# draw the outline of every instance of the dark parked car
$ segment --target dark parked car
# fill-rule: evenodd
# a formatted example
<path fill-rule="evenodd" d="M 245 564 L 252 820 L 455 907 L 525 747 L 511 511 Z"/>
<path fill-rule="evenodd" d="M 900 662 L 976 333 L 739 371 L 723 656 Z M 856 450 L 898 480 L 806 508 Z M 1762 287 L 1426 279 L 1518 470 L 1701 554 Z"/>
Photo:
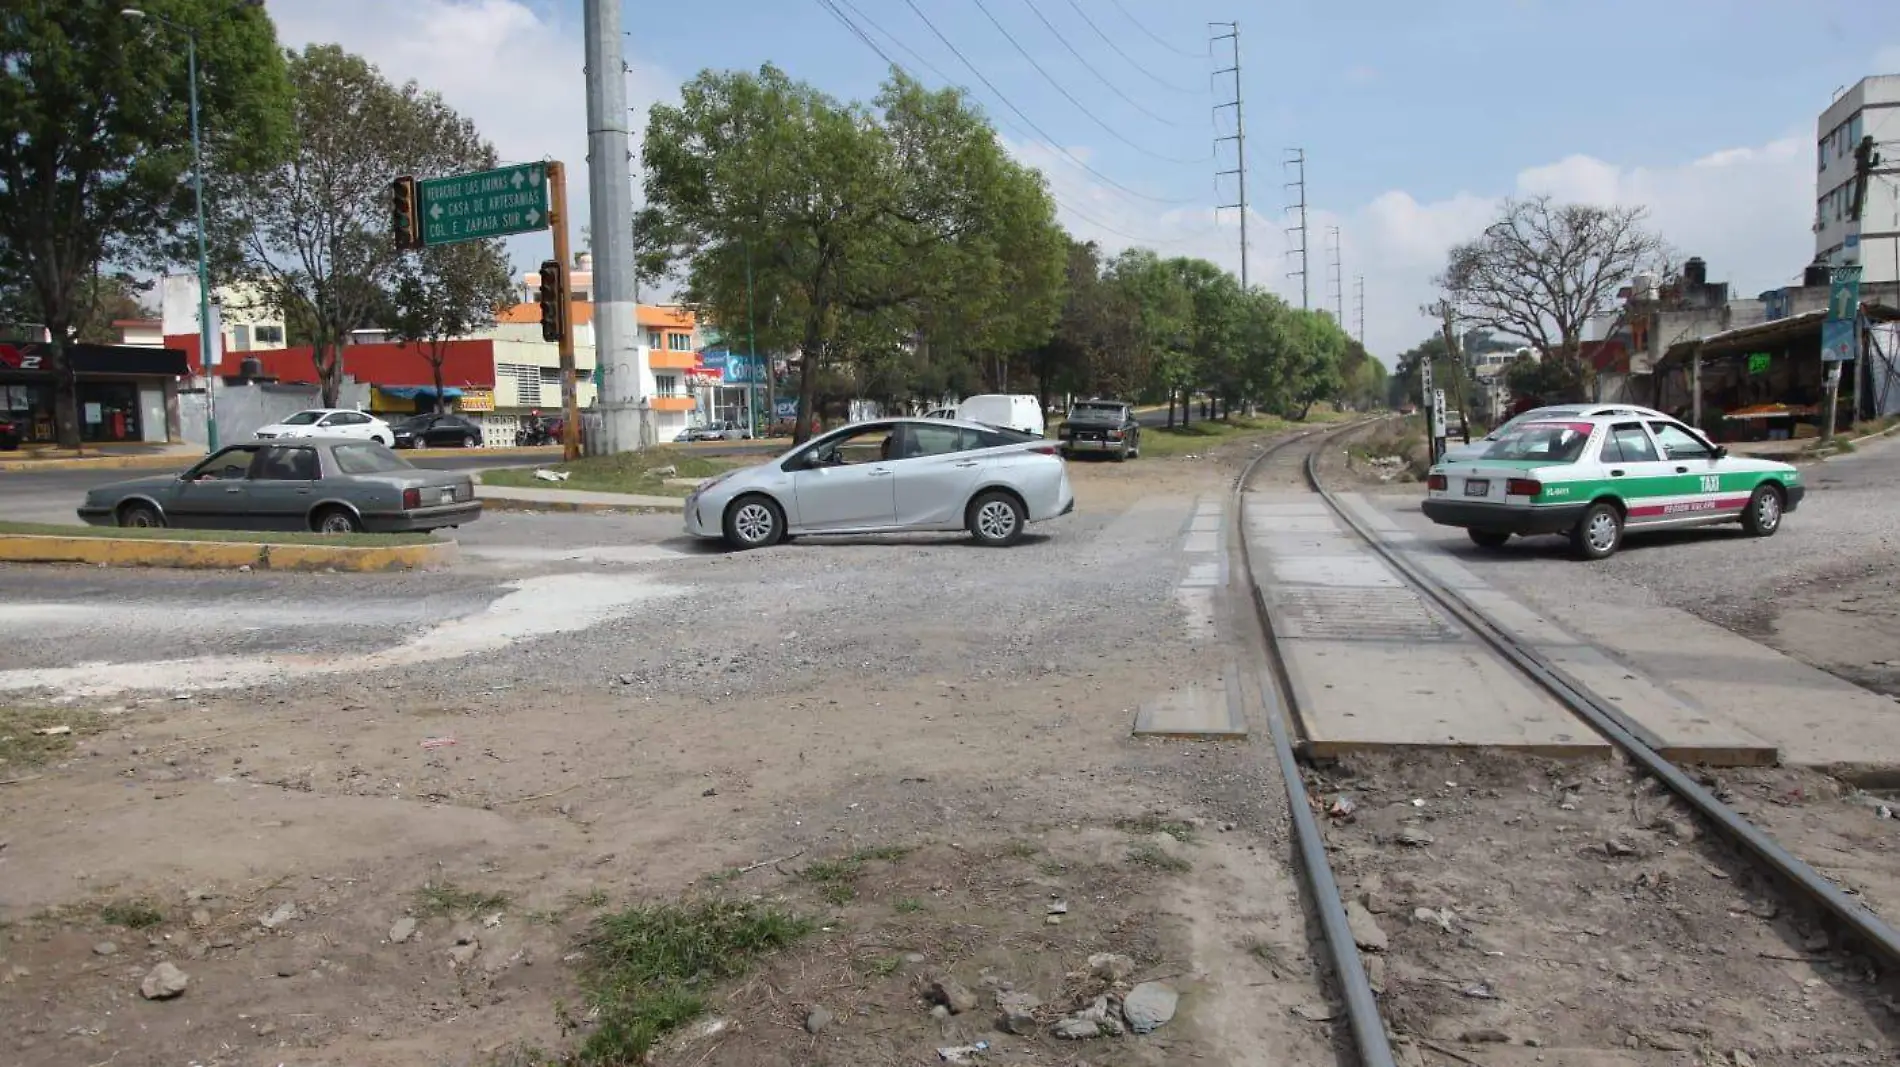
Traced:
<path fill-rule="evenodd" d="M 395 448 L 435 447 L 456 447 L 473 448 L 481 446 L 483 439 L 482 427 L 459 414 L 419 414 L 393 425 Z"/>
<path fill-rule="evenodd" d="M 1112 456 L 1117 461 L 1140 456 L 1141 427 L 1131 405 L 1123 402 L 1100 399 L 1075 402 L 1057 433 L 1064 454 L 1071 456 L 1087 452 Z"/>
<path fill-rule="evenodd" d="M 378 442 L 338 438 L 300 438 L 291 443 L 252 442 L 224 448 L 182 474 L 120 482 L 91 490 L 77 514 L 91 525 L 217 529 L 313 531 L 331 533 L 424 531 L 474 521 L 483 510 L 470 478 L 462 473 L 420 470 Z"/>
<path fill-rule="evenodd" d="M 0 451 L 12 451 L 19 449 L 23 436 L 23 430 L 19 424 L 4 416 L 0 416 Z"/>

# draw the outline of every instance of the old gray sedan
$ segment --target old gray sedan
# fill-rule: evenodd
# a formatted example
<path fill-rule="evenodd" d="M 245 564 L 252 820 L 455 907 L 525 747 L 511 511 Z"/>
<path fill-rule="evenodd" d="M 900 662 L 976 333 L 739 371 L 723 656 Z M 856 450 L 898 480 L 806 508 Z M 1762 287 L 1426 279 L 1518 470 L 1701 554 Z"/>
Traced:
<path fill-rule="evenodd" d="M 380 443 L 360 439 L 301 438 L 291 442 L 249 442 L 222 449 L 181 474 L 119 482 L 91 490 L 77 514 L 89 524 L 108 526 L 310 531 L 335 534 L 363 532 L 410 532 L 457 526 L 480 517 L 481 507 L 467 474 L 419 470 Z"/>

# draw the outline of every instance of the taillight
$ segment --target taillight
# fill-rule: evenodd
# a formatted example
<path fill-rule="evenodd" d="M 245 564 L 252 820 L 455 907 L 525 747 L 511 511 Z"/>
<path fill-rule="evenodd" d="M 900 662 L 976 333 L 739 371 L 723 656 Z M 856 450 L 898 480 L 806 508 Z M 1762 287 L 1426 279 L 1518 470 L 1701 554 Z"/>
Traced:
<path fill-rule="evenodd" d="M 1042 446 L 1035 446 L 1029 449 L 1035 453 L 1052 456 L 1057 456 L 1060 454 L 1057 446 L 1051 445 L 1044 445 Z"/>
<path fill-rule="evenodd" d="M 403 491 L 402 498 L 402 506 L 406 509 L 415 509 L 421 507 L 421 490 L 416 488 L 408 488 Z"/>
<path fill-rule="evenodd" d="M 1123 436 L 1123 432 L 1119 430 L 1110 430 L 1107 435 L 1109 439 L 1120 440 Z"/>
<path fill-rule="evenodd" d="M 1428 489 L 1435 491 L 1443 491 L 1448 489 L 1448 479 L 1446 475 L 1434 473 L 1428 476 Z"/>
<path fill-rule="evenodd" d="M 1514 496 L 1535 497 L 1541 493 L 1542 485 L 1538 480 L 1513 478 L 1507 481 L 1506 496 Z"/>

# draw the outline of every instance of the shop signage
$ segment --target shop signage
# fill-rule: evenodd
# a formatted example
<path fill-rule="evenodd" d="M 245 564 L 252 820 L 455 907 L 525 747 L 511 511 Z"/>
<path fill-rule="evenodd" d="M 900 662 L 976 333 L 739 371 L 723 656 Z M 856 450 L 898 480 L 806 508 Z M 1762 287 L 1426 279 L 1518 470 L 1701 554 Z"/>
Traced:
<path fill-rule="evenodd" d="M 188 373 L 185 353 L 181 350 L 138 346 L 83 344 L 68 345 L 67 354 L 75 373 L 98 374 L 153 375 L 180 377 Z M 0 343 L 0 370 L 48 373 L 53 370 L 52 356 L 44 342 Z"/>
<path fill-rule="evenodd" d="M 493 391 L 469 389 L 464 391 L 459 402 L 460 410 L 464 412 L 491 412 L 495 410 L 495 400 Z"/>
<path fill-rule="evenodd" d="M 27 371 L 51 369 L 46 364 L 46 356 L 36 352 L 28 352 L 17 346 L 9 344 L 0 344 L 0 368 Z"/>
<path fill-rule="evenodd" d="M 1828 318 L 1822 323 L 1821 356 L 1823 362 L 1830 363 L 1851 362 L 1856 358 L 1858 335 L 1857 323 L 1853 319 L 1839 320 Z"/>
<path fill-rule="evenodd" d="M 1771 355 L 1767 353 L 1750 353 L 1747 358 L 1748 375 L 1755 376 L 1768 374 L 1771 363 Z"/>

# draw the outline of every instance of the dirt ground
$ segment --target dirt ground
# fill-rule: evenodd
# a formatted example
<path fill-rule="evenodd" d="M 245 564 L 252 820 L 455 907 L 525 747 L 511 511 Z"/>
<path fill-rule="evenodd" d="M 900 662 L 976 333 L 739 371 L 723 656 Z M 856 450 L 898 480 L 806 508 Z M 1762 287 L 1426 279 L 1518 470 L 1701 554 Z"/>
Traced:
<path fill-rule="evenodd" d="M 979 1063 L 1127 1064 L 1255 1062 L 1262 1047 L 1284 1064 L 1333 1062 L 1332 1041 L 1284 837 L 1284 799 L 1258 747 L 1131 740 L 1134 705 L 1166 679 L 1217 670 L 1223 653 L 1175 624 L 1110 655 L 1063 655 L 1060 626 L 1025 635 L 1034 669 L 809 677 L 736 691 L 576 679 L 530 692 L 476 685 L 415 688 L 377 673 L 247 689 L 13 708 L 8 725 L 68 724 L 73 733 L 33 737 L 45 762 L 0 765 L 0 1062 L 23 1065 L 530 1065 L 581 1047 L 597 1024 L 578 982 L 591 930 L 628 906 L 731 899 L 810 919 L 811 932 L 734 983 L 707 990 L 711 1015 L 659 1045 L 653 1062 L 685 1065 L 939 1063 L 938 1048 L 989 1041 Z M 1226 490 L 1250 442 L 1208 458 L 1072 465 L 1082 510 L 1110 513 Z M 1166 981 L 1181 996 L 1178 1015 L 1155 1033 L 1058 1042 L 1049 1024 L 1139 981 Z M 957 650 L 994 624 L 977 612 L 922 612 L 912 639 Z M 1026 1035 L 1000 1031 L 996 993 L 1029 992 L 1041 1003 Z M 923 994 L 932 979 L 960 982 L 978 1002 L 938 1019 Z M 139 986 L 160 962 L 182 969 L 190 985 L 175 999 L 145 1000 Z M 1091 973 L 1091 955 L 1126 954 L 1135 968 L 1111 982 Z M 801 573 L 788 563 L 766 588 L 797 597 Z M 1084 545 L 1074 565 L 1089 566 L 1105 550 Z"/>

